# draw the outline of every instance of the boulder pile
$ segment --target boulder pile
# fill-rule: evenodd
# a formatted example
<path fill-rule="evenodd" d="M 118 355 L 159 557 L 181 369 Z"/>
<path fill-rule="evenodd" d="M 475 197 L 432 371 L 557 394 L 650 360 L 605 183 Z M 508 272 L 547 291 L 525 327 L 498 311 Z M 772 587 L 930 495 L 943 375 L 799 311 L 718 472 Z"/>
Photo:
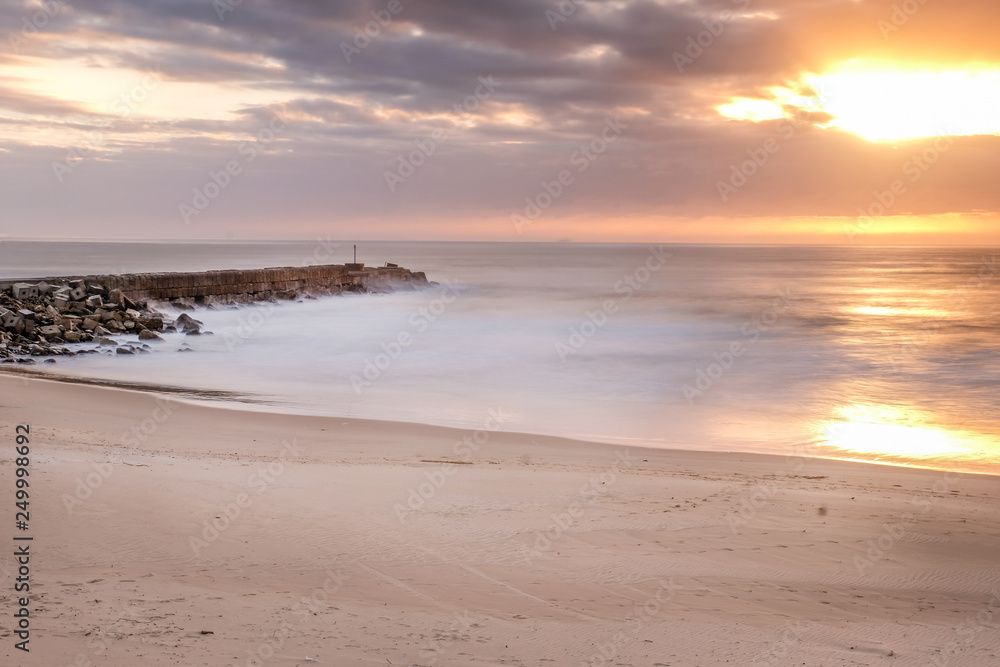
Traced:
<path fill-rule="evenodd" d="M 116 353 L 124 354 L 148 352 L 150 346 L 140 343 L 120 346 L 112 337 L 118 334 L 137 334 L 140 341 L 159 340 L 161 331 L 201 332 L 202 323 L 186 315 L 176 322 L 150 306 L 148 302 L 137 303 L 116 289 L 107 289 L 100 284 L 79 279 L 66 281 L 62 284 L 18 282 L 0 292 L 0 363 L 34 363 L 33 357 L 96 353 L 96 349 L 76 351 L 65 347 L 66 343 L 97 342 L 107 348 L 117 348 Z"/>
<path fill-rule="evenodd" d="M 235 308 L 239 304 L 261 301 L 296 300 L 352 292 L 382 293 L 434 285 L 424 274 L 389 264 L 385 267 L 350 270 L 345 265 L 328 265 L 240 270 L 215 270 L 200 272 L 148 273 L 36 279 L 0 283 L 0 363 L 35 363 L 34 357 L 100 353 L 109 354 L 139 354 L 152 351 L 147 342 L 160 340 L 163 332 L 177 332 L 192 335 L 209 334 L 202 323 L 184 312 L 175 320 L 154 308 L 157 303 L 166 308 L 191 311 L 197 308 Z M 138 345 L 132 337 L 119 345 L 114 336 L 130 334 L 139 338 Z M 68 345 L 76 343 L 99 343 L 91 347 Z M 186 345 L 178 351 L 191 351 Z"/>

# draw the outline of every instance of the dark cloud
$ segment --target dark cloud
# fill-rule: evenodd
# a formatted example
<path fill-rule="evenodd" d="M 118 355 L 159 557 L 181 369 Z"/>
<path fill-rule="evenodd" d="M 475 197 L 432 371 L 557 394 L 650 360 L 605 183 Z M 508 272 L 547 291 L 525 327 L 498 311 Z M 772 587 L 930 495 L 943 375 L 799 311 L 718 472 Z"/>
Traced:
<path fill-rule="evenodd" d="M 160 68 L 165 96 L 175 83 L 214 83 L 282 94 L 287 101 L 231 109 L 234 120 L 140 120 L 90 112 L 57 97 L 27 93 L 13 80 L 0 80 L 0 127 L 17 127 L 19 113 L 34 116 L 33 127 L 85 130 L 87 122 L 115 121 L 106 151 L 82 161 L 62 183 L 53 178 L 51 165 L 73 145 L 40 146 L 7 132 L 0 155 L 0 173 L 14 185 L 8 211 L 50 225 L 70 210 L 121 232 L 126 221 L 149 219 L 178 234 L 176 205 L 278 116 L 287 125 L 199 222 L 256 225 L 268 215 L 314 221 L 335 208 L 339 215 L 502 215 L 515 211 L 543 182 L 570 165 L 574 152 L 598 137 L 607 119 L 620 116 L 629 127 L 553 206 L 553 215 L 598 215 L 611 210 L 691 216 L 850 215 L 901 169 L 900 157 L 914 145 L 873 144 L 836 130 L 801 127 L 752 179 L 724 202 L 716 184 L 778 130 L 775 123 L 724 122 L 713 107 L 736 96 L 763 96 L 769 87 L 794 84 L 801 74 L 859 58 L 959 66 L 972 62 L 1000 63 L 1000 8 L 994 0 L 912 3 L 913 15 L 899 14 L 902 0 L 742 0 L 668 1 L 399 0 L 398 13 L 389 14 L 390 1 L 246 0 L 221 13 L 208 0 L 94 0 L 69 3 L 34 33 L 22 32 L 34 9 L 28 3 L 0 3 L 2 34 L 18 36 L 18 57 L 86 60 L 101 67 Z M 901 202 L 908 212 L 925 214 L 998 208 L 989 175 L 996 172 L 996 138 L 962 138 Z M 444 137 L 412 177 L 390 193 L 384 175 L 436 132 Z M 498 85 L 480 101 L 473 97 L 487 75 Z M 10 49 L 0 55 L 0 65 L 17 63 Z M 453 110 L 470 99 L 467 112 Z"/>

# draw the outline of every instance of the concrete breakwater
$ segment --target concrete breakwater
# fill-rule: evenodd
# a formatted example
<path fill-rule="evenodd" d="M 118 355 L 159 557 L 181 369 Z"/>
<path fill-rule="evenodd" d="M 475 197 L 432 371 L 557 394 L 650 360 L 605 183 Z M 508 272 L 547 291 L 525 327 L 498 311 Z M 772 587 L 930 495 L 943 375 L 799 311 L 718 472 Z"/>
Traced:
<path fill-rule="evenodd" d="M 30 357 L 94 353 L 97 349 L 70 349 L 63 344 L 96 342 L 119 353 L 133 354 L 151 350 L 143 341 L 161 340 L 161 333 L 202 334 L 202 323 L 184 313 L 175 319 L 156 309 L 160 305 L 190 310 L 198 306 L 217 307 L 238 303 L 330 295 L 348 292 L 383 292 L 429 285 L 425 275 L 390 264 L 379 268 L 365 268 L 362 264 L 174 273 L 148 273 L 37 278 L 0 281 L 0 362 L 31 361 Z M 119 335 L 138 335 L 139 345 L 119 345 L 112 337 Z"/>
<path fill-rule="evenodd" d="M 76 282 L 99 286 L 106 291 L 118 290 L 134 301 L 150 299 L 165 301 L 181 300 L 182 307 L 188 303 L 200 305 L 247 302 L 277 298 L 294 299 L 300 294 L 333 294 L 343 292 L 375 292 L 428 284 L 425 274 L 392 265 L 374 268 L 348 264 L 237 270 L 215 270 L 200 272 L 142 273 L 69 277 L 51 277 L 0 281 L 0 291 L 12 291 L 16 285 L 39 285 L 57 287 Z"/>

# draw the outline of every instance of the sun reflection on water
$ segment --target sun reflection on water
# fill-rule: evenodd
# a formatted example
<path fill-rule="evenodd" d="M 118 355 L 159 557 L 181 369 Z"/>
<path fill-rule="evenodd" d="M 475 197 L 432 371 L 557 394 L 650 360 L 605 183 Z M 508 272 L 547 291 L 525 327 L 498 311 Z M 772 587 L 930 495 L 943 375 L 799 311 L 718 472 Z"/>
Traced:
<path fill-rule="evenodd" d="M 967 456 L 978 450 L 973 435 L 932 425 L 921 411 L 888 406 L 855 405 L 841 407 L 834 418 L 823 426 L 823 430 L 827 445 L 844 451 L 890 457 L 919 458 L 947 458 Z"/>

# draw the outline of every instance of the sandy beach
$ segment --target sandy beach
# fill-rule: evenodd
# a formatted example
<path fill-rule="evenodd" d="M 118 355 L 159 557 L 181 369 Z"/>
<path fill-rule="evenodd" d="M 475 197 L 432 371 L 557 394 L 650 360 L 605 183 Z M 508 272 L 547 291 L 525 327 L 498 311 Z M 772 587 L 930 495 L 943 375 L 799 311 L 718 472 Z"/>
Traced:
<path fill-rule="evenodd" d="M 236 410 L 168 395 L 6 376 L 0 377 L 5 454 L 0 465 L 0 494 L 5 500 L 7 546 L 14 544 L 14 431 L 18 423 L 31 426 L 31 653 L 15 650 L 12 548 L 4 549 L 0 656 L 4 665 L 518 665 L 990 665 L 1000 656 L 1000 537 L 994 512 L 1000 491 L 994 477 L 826 460 L 618 447 L 504 432 L 503 406 L 485 409 L 480 431 Z"/>

